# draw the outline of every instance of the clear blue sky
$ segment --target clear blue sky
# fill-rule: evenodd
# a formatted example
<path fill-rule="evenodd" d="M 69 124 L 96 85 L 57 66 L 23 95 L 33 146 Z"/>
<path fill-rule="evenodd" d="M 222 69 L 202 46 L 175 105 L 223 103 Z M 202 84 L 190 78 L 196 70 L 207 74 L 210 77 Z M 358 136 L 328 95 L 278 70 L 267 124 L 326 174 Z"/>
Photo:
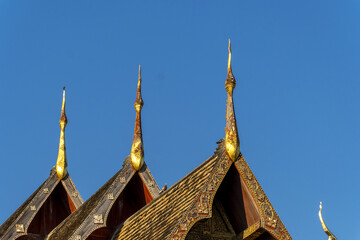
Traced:
<path fill-rule="evenodd" d="M 143 133 L 146 162 L 159 185 L 172 185 L 210 156 L 216 148 L 216 141 L 224 137 L 226 93 L 224 87 L 226 75 L 228 37 L 232 39 L 233 69 L 237 82 L 234 97 L 242 153 L 289 231 L 294 239 L 326 239 L 317 216 L 319 202 L 323 201 L 325 221 L 339 239 L 360 239 L 358 231 L 360 207 L 359 163 L 360 149 L 360 68 L 360 2 L 355 0 L 251 1 L 20 1 L 1 0 L 0 5 L 0 109 L 0 155 L 1 163 L 0 186 L 0 223 L 4 222 L 47 177 L 57 158 L 62 85 L 67 87 L 67 113 L 69 121 L 66 131 L 67 154 L 70 174 L 84 199 L 88 198 L 121 168 L 124 158 L 130 153 L 135 115 L 133 104 L 135 100 L 138 65 L 142 65 L 144 107 L 143 112 Z"/>

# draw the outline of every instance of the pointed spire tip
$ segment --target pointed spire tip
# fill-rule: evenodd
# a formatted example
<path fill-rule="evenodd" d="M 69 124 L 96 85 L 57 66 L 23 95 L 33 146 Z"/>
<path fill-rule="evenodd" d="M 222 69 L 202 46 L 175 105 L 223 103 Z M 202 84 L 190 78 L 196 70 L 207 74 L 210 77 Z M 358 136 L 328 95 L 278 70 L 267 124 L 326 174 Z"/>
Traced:
<path fill-rule="evenodd" d="M 140 170 L 144 163 L 144 153 L 142 136 L 141 121 L 141 110 L 143 106 L 143 101 L 141 95 L 141 65 L 139 65 L 139 75 L 136 100 L 134 105 L 136 113 L 135 126 L 133 141 L 130 155 L 131 159 L 131 163 L 133 167 L 136 171 Z"/>
<path fill-rule="evenodd" d="M 143 102 L 141 95 L 141 81 L 142 83 L 141 74 L 141 65 L 139 65 L 139 75 L 137 89 L 137 93 L 136 100 L 134 105 L 137 112 L 141 110 L 143 106 L 144 103 Z"/>
<path fill-rule="evenodd" d="M 228 51 L 229 52 L 228 55 L 229 53 L 228 58 L 228 72 L 231 71 L 231 56 L 232 58 L 231 54 L 232 56 L 231 47 L 231 42 L 229 38 L 229 42 Z"/>
<path fill-rule="evenodd" d="M 225 83 L 225 88 L 228 94 L 227 107 L 226 116 L 225 141 L 225 146 L 227 154 L 232 161 L 236 161 L 240 155 L 240 144 L 239 137 L 237 129 L 235 114 L 233 102 L 233 91 L 235 87 L 236 83 L 235 78 L 233 75 L 231 68 L 231 42 L 229 38 L 229 44 L 228 49 L 229 53 L 228 62 L 228 72 L 227 77 Z"/>
<path fill-rule="evenodd" d="M 60 134 L 59 149 L 58 156 L 56 164 L 56 172 L 59 179 L 60 180 L 62 180 L 67 174 L 67 159 L 66 155 L 65 136 L 65 128 L 67 124 L 67 118 L 65 112 L 65 87 L 63 87 L 63 98 L 61 110 L 61 115 L 59 123 L 60 125 Z"/>

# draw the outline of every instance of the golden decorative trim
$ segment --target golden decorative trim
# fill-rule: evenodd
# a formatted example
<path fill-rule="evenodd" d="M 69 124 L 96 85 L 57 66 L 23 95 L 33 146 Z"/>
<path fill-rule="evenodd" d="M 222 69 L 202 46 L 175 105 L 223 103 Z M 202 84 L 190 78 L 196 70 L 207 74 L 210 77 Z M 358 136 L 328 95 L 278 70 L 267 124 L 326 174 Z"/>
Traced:
<path fill-rule="evenodd" d="M 120 183 L 122 184 L 126 183 L 126 178 L 124 177 L 120 177 L 119 180 Z"/>
<path fill-rule="evenodd" d="M 134 105 L 136 113 L 135 126 L 133 142 L 130 155 L 131 157 L 131 163 L 133 167 L 136 171 L 140 170 L 144 163 L 144 156 L 143 141 L 142 137 L 141 120 L 141 110 L 144 104 L 141 95 L 141 67 L 139 64 L 139 75 L 137 89 L 137 95 L 136 100 Z"/>
<path fill-rule="evenodd" d="M 225 145 L 226 151 L 228 155 L 232 161 L 236 161 L 240 153 L 240 144 L 237 127 L 234 108 L 233 99 L 233 91 L 236 85 L 236 81 L 231 68 L 231 43 L 229 38 L 229 50 L 228 65 L 228 69 L 227 78 L 225 82 L 225 88 L 227 92 L 227 106 L 226 117 L 225 140 Z"/>
<path fill-rule="evenodd" d="M 261 228 L 267 231 L 277 239 L 282 240 L 290 240 L 292 239 L 271 204 L 246 162 L 240 153 L 240 158 L 234 163 L 237 170 L 247 186 L 259 210 L 261 221 L 245 230 L 243 233 L 245 235 L 243 239 L 252 239 L 262 233 L 260 228 Z M 175 228 L 168 239 L 175 240 L 184 240 L 187 234 L 195 223 L 202 219 L 212 217 L 212 206 L 215 195 L 220 185 L 233 162 L 232 161 L 227 154 L 223 154 L 215 165 L 209 179 L 199 194 L 194 202 L 187 211 L 186 211 L 181 219 L 177 228 Z"/>
<path fill-rule="evenodd" d="M 59 149 L 56 166 L 56 172 L 59 179 L 60 180 L 64 178 L 67 174 L 67 159 L 66 155 L 65 136 L 65 128 L 67 124 L 67 118 L 65 112 L 65 86 L 63 89 L 63 99 L 62 104 L 60 121 L 59 122 L 61 130 L 60 134 Z"/>
<path fill-rule="evenodd" d="M 25 232 L 24 225 L 22 224 L 16 224 L 15 227 L 17 233 L 24 233 Z"/>
<path fill-rule="evenodd" d="M 93 222 L 96 224 L 103 224 L 104 223 L 103 219 L 103 215 L 101 214 L 94 214 L 93 217 Z"/>
<path fill-rule="evenodd" d="M 322 214 L 322 202 L 320 202 L 319 211 L 319 218 L 324 231 L 329 237 L 328 240 L 337 240 L 337 239 L 333 233 L 328 229 L 323 219 Z"/>

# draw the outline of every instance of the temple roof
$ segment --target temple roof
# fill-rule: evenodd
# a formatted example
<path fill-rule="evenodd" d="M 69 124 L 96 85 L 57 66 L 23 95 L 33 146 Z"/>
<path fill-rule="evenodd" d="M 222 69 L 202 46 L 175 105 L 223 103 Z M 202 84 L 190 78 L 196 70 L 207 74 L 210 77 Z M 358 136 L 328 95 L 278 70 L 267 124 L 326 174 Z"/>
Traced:
<path fill-rule="evenodd" d="M 231 166 L 236 167 L 243 182 L 244 191 L 249 191 L 249 196 L 255 204 L 259 215 L 259 219 L 239 233 L 238 236 L 256 236 L 266 232 L 272 235 L 276 239 L 291 239 L 291 238 L 259 184 L 242 156 L 237 159 L 234 163 L 226 153 L 224 141 L 220 140 L 216 153 L 178 182 L 124 222 L 116 231 L 112 239 L 126 240 L 135 239 L 184 239 L 191 228 L 195 224 L 200 220 L 212 217 L 212 203 L 217 192 L 226 175 Z"/>
<path fill-rule="evenodd" d="M 53 240 L 73 239 L 77 240 L 86 239 L 90 240 L 107 239 L 130 240 L 134 239 L 169 240 L 197 239 L 206 237 L 220 239 L 292 239 L 241 153 L 239 136 L 237 128 L 234 106 L 233 93 L 236 83 L 231 67 L 231 50 L 229 41 L 228 73 L 225 83 L 227 98 L 225 138 L 220 140 L 215 153 L 198 167 L 167 190 L 160 191 L 144 160 L 144 154 L 141 125 L 141 110 L 143 103 L 141 96 L 141 77 L 140 68 L 135 106 L 136 116 L 133 142 L 130 155 L 125 159 L 123 166 L 120 170 L 81 206 L 60 223 L 47 235 L 46 239 Z M 56 170 L 52 171 L 49 178 L 4 225 L 8 227 L 12 224 L 16 229 L 17 233 L 27 231 L 27 225 L 23 226 L 13 225 L 21 222 L 23 212 L 37 199 L 45 199 L 44 195 L 54 192 L 58 183 L 62 182 L 67 195 L 76 188 L 70 182 L 66 186 L 66 181 L 71 178 L 66 174 L 66 159 L 64 131 L 66 123 L 62 114 L 59 156 L 56 169 L 60 169 L 62 173 L 56 177 Z M 215 232 L 214 227 L 206 228 L 210 226 L 219 225 L 222 221 L 224 232 Z M 74 188 L 69 190 L 69 184 Z M 34 218 L 27 214 L 27 218 Z"/>
<path fill-rule="evenodd" d="M 32 239 L 43 238 L 63 220 L 80 206 L 84 202 L 67 171 L 67 165 L 65 141 L 65 127 L 67 123 L 67 120 L 65 112 L 65 88 L 64 86 L 60 121 L 59 122 L 61 130 L 60 132 L 59 151 L 56 165 L 51 170 L 50 175 L 38 189 L 0 226 L 0 239 L 13 239 L 25 235 Z"/>
<path fill-rule="evenodd" d="M 139 176 L 144 185 L 142 186 L 147 188 L 150 194 L 152 199 L 157 197 L 159 193 L 159 189 L 146 164 L 144 164 L 140 171 L 136 171 L 132 166 L 130 162 L 130 157 L 128 156 L 124 162 L 123 168 L 120 170 L 94 194 L 76 211 L 72 214 L 50 233 L 47 239 L 52 240 L 69 239 L 72 237 L 81 236 L 81 239 L 84 239 L 97 229 L 107 226 L 108 218 L 112 208 L 117 199 L 119 199 L 121 195 L 133 178 Z M 134 199 L 134 201 L 138 201 L 140 199 Z"/>
<path fill-rule="evenodd" d="M 232 230 L 226 239 L 231 238 L 245 239 L 249 237 L 253 239 L 267 234 L 276 239 L 292 239 L 287 231 L 240 152 L 240 144 L 236 121 L 233 98 L 233 93 L 236 83 L 231 67 L 231 46 L 229 41 L 229 52 L 227 74 L 225 85 L 227 93 L 227 104 L 225 138 L 218 142 L 218 147 L 214 155 L 157 198 L 137 212 L 118 227 L 112 239 L 126 240 L 135 239 L 149 239 L 154 240 L 161 239 L 176 240 L 185 239 L 193 226 L 212 218 L 213 203 L 215 198 L 224 210 L 224 218 L 229 219 Z M 220 193 L 216 199 L 216 192 Z"/>
<path fill-rule="evenodd" d="M 7 230 L 12 226 L 14 226 L 14 223 L 26 208 L 27 208 L 34 198 L 42 188 L 46 181 L 44 183 L 40 185 L 40 186 L 25 202 L 9 217 L 0 227 L 0 238 L 5 234 L 6 230 Z"/>
<path fill-rule="evenodd" d="M 63 208 L 64 204 L 59 204 L 56 206 L 52 206 L 52 208 L 61 207 L 63 211 L 69 215 L 83 203 L 83 201 L 68 173 L 66 177 L 61 180 L 58 179 L 55 169 L 53 166 L 49 177 L 44 182 L 0 227 L 0 238 L 5 239 L 10 239 L 24 235 L 34 235 L 35 238 L 37 235 L 33 233 L 32 229 L 29 230 L 32 224 L 39 225 L 36 221 L 42 211 L 46 210 L 50 206 L 46 206 L 51 202 L 54 202 L 54 198 L 62 197 L 62 201 L 69 206 Z M 66 194 L 62 194 L 64 189 Z"/>
<path fill-rule="evenodd" d="M 154 240 L 159 239 L 165 239 L 169 237 L 178 224 L 182 216 L 189 207 L 206 183 L 215 165 L 218 161 L 218 149 L 213 156 L 208 159 L 203 163 L 171 187 L 161 194 L 158 198 L 154 200 L 124 222 L 124 224 L 120 226 L 112 239 L 150 239 Z"/>
<path fill-rule="evenodd" d="M 123 168 L 119 171 L 81 206 L 81 207 L 50 233 L 47 239 L 52 240 L 59 239 L 68 239 L 72 238 L 79 239 L 85 239 L 90 236 L 98 235 L 111 237 L 114 229 L 134 213 L 150 202 L 159 195 L 160 190 L 144 161 L 144 154 L 141 124 L 141 110 L 143 105 L 143 101 L 141 97 L 141 69 L 139 65 L 139 74 L 136 99 L 134 106 L 136 111 L 135 126 L 133 142 L 130 155 L 124 160 Z"/>

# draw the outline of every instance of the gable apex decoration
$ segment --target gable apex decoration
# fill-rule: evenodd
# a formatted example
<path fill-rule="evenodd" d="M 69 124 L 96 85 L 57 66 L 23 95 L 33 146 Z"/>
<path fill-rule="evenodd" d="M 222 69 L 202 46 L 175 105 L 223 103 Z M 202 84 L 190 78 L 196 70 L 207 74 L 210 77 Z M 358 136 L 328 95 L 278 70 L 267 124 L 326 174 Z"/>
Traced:
<path fill-rule="evenodd" d="M 141 96 L 141 67 L 139 64 L 139 73 L 137 89 L 137 93 L 136 100 L 134 105 L 136 113 L 135 125 L 134 134 L 130 157 L 131 157 L 131 163 L 135 170 L 138 171 L 140 170 L 144 163 L 144 156 L 143 141 L 142 137 L 141 118 L 141 110 L 144 104 L 144 103 Z"/>
<path fill-rule="evenodd" d="M 232 161 L 236 161 L 240 154 L 240 144 L 235 115 L 233 100 L 233 91 L 236 85 L 236 81 L 231 68 L 231 55 L 232 57 L 231 48 L 231 43 L 229 38 L 229 45 L 228 68 L 227 77 L 225 83 L 225 88 L 227 92 L 227 104 L 226 117 L 225 140 L 225 145 L 226 151 L 229 157 Z"/>
<path fill-rule="evenodd" d="M 110 239 L 114 229 L 123 223 L 128 218 L 154 199 L 159 196 L 160 190 L 148 167 L 144 161 L 144 155 L 141 124 L 141 110 L 143 105 L 143 101 L 141 95 L 141 68 L 139 65 L 139 74 L 136 100 L 134 105 L 136 113 L 134 137 L 130 155 L 125 158 L 122 168 L 111 178 L 81 206 L 79 210 L 70 215 L 66 220 L 61 223 L 47 236 L 46 240 L 52 240 L 75 239 L 79 238 L 84 239 L 92 239 L 97 236 L 101 235 L 105 239 Z"/>
<path fill-rule="evenodd" d="M 67 165 L 65 141 L 65 129 L 67 122 L 67 118 L 65 112 L 65 88 L 64 86 L 60 121 L 59 122 L 61 130 L 60 136 L 59 151 L 56 166 L 51 168 L 50 175 L 16 211 L 0 226 L 0 239 L 16 239 L 23 236 L 26 239 L 42 239 L 63 220 L 83 204 L 83 200 L 75 186 L 67 170 Z"/>
<path fill-rule="evenodd" d="M 67 174 L 67 159 L 66 155 L 65 136 L 65 128 L 67 124 L 67 117 L 65 111 L 65 87 L 63 87 L 63 98 L 61 111 L 61 115 L 59 123 L 61 131 L 60 133 L 59 150 L 56 165 L 56 172 L 59 179 L 60 180 L 64 178 Z"/>

